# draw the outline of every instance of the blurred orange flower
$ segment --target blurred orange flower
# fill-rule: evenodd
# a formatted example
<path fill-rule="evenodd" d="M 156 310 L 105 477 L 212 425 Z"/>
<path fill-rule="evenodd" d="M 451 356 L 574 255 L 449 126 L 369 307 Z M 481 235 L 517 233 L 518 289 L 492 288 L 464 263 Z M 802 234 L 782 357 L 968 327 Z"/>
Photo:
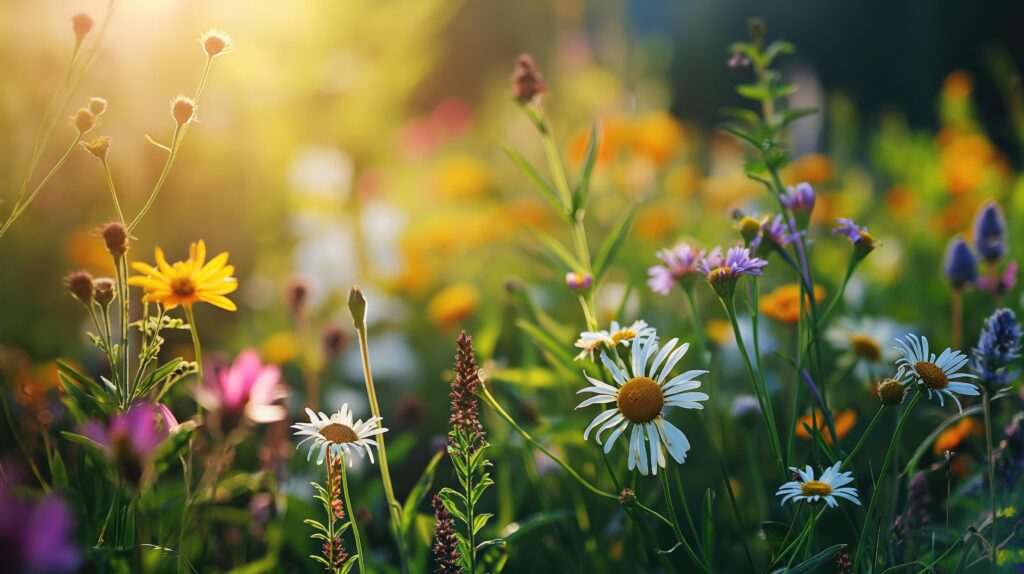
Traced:
<path fill-rule="evenodd" d="M 963 442 L 969 438 L 982 435 L 983 427 L 981 423 L 975 419 L 967 417 L 962 419 L 955 425 L 948 428 L 941 433 L 933 445 L 933 449 L 934 453 L 940 455 L 946 451 L 955 451 Z"/>
<path fill-rule="evenodd" d="M 795 432 L 796 436 L 806 440 L 811 439 L 810 435 L 805 427 L 816 428 L 826 444 L 832 445 L 832 437 L 822 410 L 816 409 L 814 411 L 803 416 L 797 421 Z M 833 412 L 836 435 L 841 441 L 854 427 L 858 419 L 856 412 L 851 409 L 846 409 L 837 413 Z"/>
<path fill-rule="evenodd" d="M 440 327 L 450 327 L 455 325 L 471 315 L 477 310 L 480 300 L 479 290 L 472 284 L 464 282 L 453 284 L 444 288 L 432 297 L 427 306 L 428 316 Z"/>
<path fill-rule="evenodd" d="M 680 122 L 666 111 L 658 110 L 645 113 L 636 119 L 633 125 L 631 144 L 632 152 L 651 160 L 659 166 L 663 166 L 676 154 L 684 140 L 684 133 Z"/>
<path fill-rule="evenodd" d="M 778 287 L 770 293 L 762 297 L 759 306 L 762 313 L 771 318 L 784 323 L 795 324 L 799 321 L 800 311 L 800 286 L 796 283 L 790 283 Z M 824 299 L 825 293 L 824 288 L 815 285 L 814 290 L 815 303 L 819 303 Z"/>
<path fill-rule="evenodd" d="M 791 181 L 798 182 L 806 182 L 813 185 L 827 182 L 831 179 L 833 171 L 832 162 L 828 157 L 822 154 L 807 154 L 793 161 L 790 167 Z"/>

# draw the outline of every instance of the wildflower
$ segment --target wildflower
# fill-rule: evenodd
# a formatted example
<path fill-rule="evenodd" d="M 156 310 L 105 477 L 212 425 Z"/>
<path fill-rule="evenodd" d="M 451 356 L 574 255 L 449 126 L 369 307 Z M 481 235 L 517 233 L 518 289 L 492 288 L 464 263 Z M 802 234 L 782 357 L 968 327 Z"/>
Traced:
<path fill-rule="evenodd" d="M 347 404 L 343 404 L 340 410 L 329 417 L 322 412 L 318 414 L 307 407 L 305 410 L 310 419 L 310 423 L 297 423 L 291 426 L 296 429 L 295 436 L 306 436 L 297 444 L 297 450 L 306 442 L 312 440 L 307 456 L 307 461 L 311 459 L 313 452 L 319 449 L 317 464 L 322 464 L 329 454 L 335 456 L 347 456 L 355 452 L 361 456 L 368 455 L 371 463 L 374 461 L 371 446 L 376 447 L 378 443 L 370 437 L 385 433 L 388 429 L 377 425 L 382 419 L 378 417 L 372 417 L 365 421 L 359 420 L 353 422 L 354 417 Z M 353 460 L 349 457 L 349 467 Z"/>
<path fill-rule="evenodd" d="M 864 317 L 857 319 L 845 317 L 839 319 L 825 331 L 825 338 L 840 354 L 838 361 L 842 367 L 848 367 L 856 362 L 862 378 L 869 376 L 874 369 L 879 367 L 884 363 L 890 363 L 897 358 L 895 350 L 885 346 L 885 342 L 892 340 L 898 327 L 896 323 L 885 318 Z"/>
<path fill-rule="evenodd" d="M 1007 226 L 1001 207 L 993 200 L 988 200 L 979 210 L 974 219 L 973 236 L 975 247 L 982 259 L 989 263 L 994 263 L 1001 259 L 1007 253 Z"/>
<path fill-rule="evenodd" d="M 728 67 L 733 68 L 744 68 L 749 67 L 750 63 L 751 63 L 749 59 L 740 52 L 734 52 L 730 57 L 727 63 Z"/>
<path fill-rule="evenodd" d="M 802 296 L 800 284 L 791 283 L 780 286 L 762 298 L 759 304 L 761 312 L 771 318 L 784 323 L 795 324 L 799 321 L 801 310 L 801 299 L 806 300 L 806 295 Z M 814 289 L 814 299 L 818 304 L 825 298 L 824 288 L 816 285 Z M 806 302 L 803 306 L 805 310 L 808 306 Z"/>
<path fill-rule="evenodd" d="M 608 330 L 590 331 L 582 332 L 575 346 L 584 350 L 575 359 L 579 360 L 588 355 L 593 361 L 593 352 L 603 344 L 609 347 L 614 347 L 618 345 L 629 347 L 634 340 L 654 334 L 655 330 L 644 321 L 638 320 L 628 326 L 622 325 L 613 320 Z"/>
<path fill-rule="evenodd" d="M 897 379 L 893 378 L 888 378 L 879 382 L 877 386 L 878 397 L 883 406 L 898 406 L 904 402 L 907 391 L 906 387 Z"/>
<path fill-rule="evenodd" d="M 184 95 L 179 95 L 171 101 L 171 113 L 178 126 L 184 126 L 194 119 L 197 106 L 194 100 Z"/>
<path fill-rule="evenodd" d="M 517 57 L 515 64 L 515 70 L 512 76 L 513 90 L 514 97 L 520 102 L 524 104 L 529 103 L 537 97 L 547 91 L 547 86 L 539 70 L 534 63 L 532 57 L 528 54 L 522 54 Z"/>
<path fill-rule="evenodd" d="M 852 482 L 851 472 L 839 472 L 843 462 L 838 461 L 830 467 L 824 470 L 819 478 L 815 480 L 813 469 L 808 464 L 803 471 L 791 466 L 790 470 L 797 474 L 800 479 L 785 483 L 777 492 L 776 496 L 782 496 L 782 505 L 791 500 L 798 501 L 816 502 L 823 499 L 829 507 L 836 507 L 838 503 L 836 497 L 845 499 L 855 504 L 861 505 L 855 488 L 843 486 Z"/>
<path fill-rule="evenodd" d="M 720 247 L 716 247 L 700 261 L 699 268 L 706 277 L 714 290 L 722 299 L 731 300 L 737 280 L 743 275 L 761 275 L 763 267 L 767 265 L 767 261 L 751 256 L 749 249 L 742 247 L 731 247 L 723 258 Z"/>
<path fill-rule="evenodd" d="M 772 247 L 785 247 L 797 239 L 799 234 L 792 231 L 788 223 L 784 220 L 782 215 L 769 216 L 765 215 L 759 220 L 754 220 L 758 225 L 754 238 L 747 240 L 752 254 L 769 254 Z M 743 221 L 749 219 L 745 217 Z"/>
<path fill-rule="evenodd" d="M 816 429 L 817 433 L 821 435 L 823 441 L 828 445 L 832 445 L 833 441 L 832 433 L 828 428 L 827 418 L 821 410 L 815 408 L 812 413 L 805 414 L 796 422 L 795 433 L 800 439 L 811 440 L 811 435 L 807 429 Z M 835 432 L 840 441 L 855 427 L 858 418 L 855 411 L 851 409 L 845 409 L 837 413 L 833 412 Z"/>
<path fill-rule="evenodd" d="M 979 382 L 991 388 L 1006 386 L 1017 376 L 1019 370 L 1007 370 L 1021 355 L 1021 338 L 1024 333 L 1013 311 L 1001 307 L 985 320 L 978 344 L 971 352 L 970 367 L 973 372 L 978 375 Z"/>
<path fill-rule="evenodd" d="M 109 149 L 111 138 L 108 136 L 101 136 L 80 144 L 83 149 L 91 154 L 95 157 L 101 160 L 105 159 Z"/>
<path fill-rule="evenodd" d="M 105 308 L 116 298 L 116 286 L 114 280 L 109 278 L 98 278 L 93 281 L 94 295 L 93 297 L 95 301 Z"/>
<path fill-rule="evenodd" d="M 1016 285 L 1019 266 L 1018 261 L 1012 260 L 1007 263 L 1002 273 L 994 276 L 980 276 L 977 283 L 979 289 L 994 295 L 1002 295 L 1014 289 Z"/>
<path fill-rule="evenodd" d="M 93 278 L 89 273 L 82 271 L 78 271 L 68 275 L 65 281 L 72 296 L 84 304 L 88 305 L 93 301 L 94 289 Z"/>
<path fill-rule="evenodd" d="M 102 229 L 101 234 L 108 251 L 115 258 L 121 256 L 127 251 L 129 244 L 129 238 L 127 230 L 124 225 L 119 222 L 111 222 Z"/>
<path fill-rule="evenodd" d="M 576 393 L 591 393 L 595 395 L 581 402 L 576 409 L 595 404 L 615 404 L 614 408 L 610 408 L 597 415 L 584 432 L 584 441 L 595 428 L 596 443 L 602 444 L 601 434 L 612 429 L 603 450 L 607 454 L 616 440 L 630 427 L 628 468 L 638 468 L 642 475 L 656 474 L 659 466 L 665 468 L 666 460 L 662 445 L 679 464 L 684 463 L 690 444 L 683 432 L 664 418 L 664 409 L 672 407 L 691 409 L 703 409 L 702 401 L 708 400 L 708 395 L 702 392 L 690 392 L 700 387 L 700 381 L 694 379 L 708 371 L 691 370 L 670 379 L 668 375 L 689 349 L 688 343 L 676 347 L 678 339 L 672 339 L 661 348 L 654 334 L 640 338 L 632 348 L 630 368 L 622 368 L 604 352 L 600 357 L 618 388 L 584 374 L 591 385 Z"/>
<path fill-rule="evenodd" d="M 169 264 L 160 248 L 155 249 L 156 267 L 136 261 L 131 266 L 144 275 L 131 277 L 128 284 L 144 289 L 144 301 L 161 303 L 168 310 L 182 305 L 189 309 L 194 302 L 205 302 L 229 311 L 236 311 L 236 305 L 225 296 L 237 290 L 237 280 L 231 276 L 235 268 L 227 263 L 228 253 L 224 252 L 207 262 L 205 241 L 200 240 L 190 245 L 190 257 L 186 260 Z"/>
<path fill-rule="evenodd" d="M 78 572 L 84 554 L 74 543 L 75 520 L 73 512 L 61 498 L 55 495 L 48 495 L 37 501 L 31 501 L 15 495 L 17 487 L 9 473 L 0 483 L 0 546 L 3 550 L 4 570 L 12 573 L 29 572 Z"/>
<path fill-rule="evenodd" d="M 471 337 L 463 331 L 457 339 L 457 350 L 455 360 L 455 377 L 451 385 L 450 397 L 450 415 L 449 424 L 454 432 L 463 432 L 469 437 L 471 447 L 478 448 L 483 444 L 486 436 L 478 416 L 478 408 L 477 389 L 479 385 L 479 372 L 476 361 Z M 458 443 L 451 436 L 450 445 L 454 446 Z"/>
<path fill-rule="evenodd" d="M 425 414 L 426 408 L 422 399 L 413 394 L 407 394 L 400 399 L 396 409 L 396 416 L 400 424 L 404 427 L 413 427 L 419 425 L 422 421 Z"/>
<path fill-rule="evenodd" d="M 230 36 L 223 32 L 218 30 L 209 30 L 200 36 L 199 41 L 208 57 L 213 58 L 219 55 L 229 52 L 233 46 L 233 42 Z"/>
<path fill-rule="evenodd" d="M 972 437 L 980 436 L 984 430 L 982 424 L 975 419 L 968 417 L 964 417 L 956 424 L 944 430 L 938 437 L 933 445 L 933 452 L 938 456 L 947 451 L 956 451 L 964 441 Z"/>
<path fill-rule="evenodd" d="M 844 550 L 840 550 L 837 555 L 836 564 L 837 570 L 837 574 L 853 574 L 853 564 L 851 559 L 849 553 Z"/>
<path fill-rule="evenodd" d="M 949 282 L 955 290 L 959 290 L 977 281 L 977 260 L 964 239 L 959 235 L 952 237 L 947 247 L 944 265 L 944 271 Z"/>
<path fill-rule="evenodd" d="M 80 44 L 92 29 L 94 24 L 93 19 L 87 14 L 79 13 L 72 16 L 72 28 L 76 38 L 76 44 Z"/>
<path fill-rule="evenodd" d="M 262 364 L 257 351 L 250 349 L 241 352 L 230 367 L 213 369 L 215 376 L 206 379 L 195 390 L 196 401 L 214 416 L 225 434 L 237 427 L 243 420 L 259 425 L 283 420 L 287 414 L 285 407 L 279 404 L 287 395 L 287 391 L 280 383 L 281 374 L 278 366 Z"/>
<path fill-rule="evenodd" d="M 97 118 L 92 112 L 85 108 L 80 108 L 72 117 L 72 121 L 80 135 L 84 135 L 93 129 L 97 123 Z"/>
<path fill-rule="evenodd" d="M 795 214 L 802 213 L 808 216 L 812 212 L 816 202 L 816 195 L 812 186 L 807 181 L 794 186 L 789 186 L 780 198 L 783 205 Z"/>
<path fill-rule="evenodd" d="M 567 286 L 571 291 L 579 293 L 588 291 L 593 283 L 593 275 L 582 273 L 568 272 L 565 277 L 565 281 Z"/>
<path fill-rule="evenodd" d="M 659 250 L 656 255 L 663 265 L 651 266 L 648 271 L 648 285 L 653 292 L 663 295 L 667 295 L 678 281 L 685 285 L 698 274 L 698 263 L 703 256 L 703 252 L 684 241 L 671 248 Z"/>
<path fill-rule="evenodd" d="M 108 105 L 108 101 L 101 97 L 91 97 L 89 103 L 88 110 L 97 117 L 103 115 L 107 111 Z"/>
<path fill-rule="evenodd" d="M 854 247 L 854 252 L 853 257 L 855 261 L 860 261 L 865 257 L 879 245 L 873 236 L 869 233 L 867 228 L 858 226 L 852 219 L 846 218 L 839 218 L 836 221 L 840 224 L 833 229 L 833 233 L 842 235 L 846 237 Z"/>
<path fill-rule="evenodd" d="M 747 245 L 751 244 L 756 239 L 760 232 L 762 222 L 757 218 L 753 216 L 742 216 L 737 221 L 736 226 L 739 231 L 742 238 Z"/>
<path fill-rule="evenodd" d="M 463 569 L 459 564 L 461 560 L 461 554 L 458 548 L 458 540 L 454 526 L 454 520 L 446 509 L 439 496 L 435 495 L 432 500 L 432 504 L 435 513 L 434 542 L 432 549 L 432 554 L 436 565 L 434 572 L 438 574 L 463 574 Z"/>
<path fill-rule="evenodd" d="M 973 374 L 957 372 L 968 362 L 968 357 L 947 347 L 938 357 L 933 353 L 929 354 L 929 348 L 927 338 L 909 334 L 904 340 L 896 339 L 897 349 L 901 356 L 896 363 L 898 370 L 896 377 L 903 385 L 916 384 L 919 388 L 927 391 L 929 399 L 935 393 L 941 405 L 945 403 L 943 395 L 952 398 L 962 413 L 962 407 L 956 395 L 979 395 L 979 390 L 974 384 L 957 380 L 965 378 L 976 378 Z"/>
<path fill-rule="evenodd" d="M 113 416 L 105 426 L 95 421 L 86 424 L 79 430 L 82 434 L 99 444 L 118 465 L 122 473 L 130 482 L 137 484 L 141 481 L 158 446 L 179 426 L 177 421 L 169 409 L 161 403 L 138 402 L 132 405 L 127 411 Z"/>

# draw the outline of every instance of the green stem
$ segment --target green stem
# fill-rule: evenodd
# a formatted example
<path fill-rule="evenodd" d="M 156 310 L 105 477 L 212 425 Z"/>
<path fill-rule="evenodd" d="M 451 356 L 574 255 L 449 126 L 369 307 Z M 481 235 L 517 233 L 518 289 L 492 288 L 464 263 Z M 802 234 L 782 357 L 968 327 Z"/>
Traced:
<path fill-rule="evenodd" d="M 342 483 L 345 505 L 349 511 L 349 520 L 356 546 L 358 557 L 358 562 L 360 573 L 365 574 L 365 566 L 366 558 L 363 552 L 361 539 L 355 516 L 355 510 L 351 503 L 347 478 L 347 461 L 342 456 Z"/>
<path fill-rule="evenodd" d="M 114 183 L 109 165 L 105 158 L 101 160 L 101 162 L 108 187 L 112 197 L 112 201 L 119 220 L 122 225 L 126 225 L 126 221 L 120 205 Z"/>
<path fill-rule="evenodd" d="M 884 405 L 878 409 L 867 427 L 854 447 L 846 457 L 839 470 L 843 470 L 846 466 L 850 464 L 863 445 L 875 426 L 881 418 L 882 413 L 887 409 Z"/>
<path fill-rule="evenodd" d="M 8 218 L 0 228 L 0 238 L 6 233 L 18 217 L 23 213 L 49 181 L 66 162 L 72 152 L 81 140 L 82 134 L 78 133 L 68 148 L 56 163 L 23 203 L 19 202 L 14 209 Z"/>
<path fill-rule="evenodd" d="M 194 348 L 195 361 L 197 365 L 197 383 L 202 386 L 203 380 L 203 375 L 202 352 L 201 345 L 193 311 L 189 304 L 184 307 L 186 317 L 188 321 Z M 202 407 L 198 406 L 201 412 Z"/>
<path fill-rule="evenodd" d="M 668 475 L 668 469 L 661 473 L 663 491 L 668 509 L 671 522 L 672 529 L 679 543 L 692 561 L 696 565 L 705 572 L 710 572 L 706 565 L 696 554 L 685 538 L 681 530 L 673 502 Z"/>
<path fill-rule="evenodd" d="M 898 442 L 903 428 L 915 406 L 922 396 L 922 392 L 918 390 L 900 417 L 893 435 L 889 443 L 888 449 L 878 476 L 879 480 L 875 483 L 870 501 L 866 511 L 864 523 L 861 530 L 853 560 L 853 572 L 857 572 L 861 554 L 867 539 L 867 530 L 872 521 L 872 516 L 881 490 L 877 487 L 884 479 L 892 459 L 895 447 Z"/>
<path fill-rule="evenodd" d="M 991 409 L 991 398 L 987 389 L 982 385 L 982 401 L 986 441 L 990 507 L 992 516 L 990 554 L 991 568 L 994 570 L 996 564 L 998 547 L 997 540 L 997 522 L 998 518 L 997 511 L 995 477 L 995 465 L 992 432 Z"/>

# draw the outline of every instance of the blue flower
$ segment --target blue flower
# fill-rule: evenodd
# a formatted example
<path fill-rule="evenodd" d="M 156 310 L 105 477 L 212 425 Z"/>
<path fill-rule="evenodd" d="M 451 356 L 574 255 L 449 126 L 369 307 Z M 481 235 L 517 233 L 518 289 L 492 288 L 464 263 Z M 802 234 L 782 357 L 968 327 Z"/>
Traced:
<path fill-rule="evenodd" d="M 965 286 L 976 282 L 978 277 L 977 268 L 977 259 L 961 235 L 957 235 L 952 238 L 947 248 L 944 265 L 944 271 L 948 280 L 952 285 L 954 289 L 961 289 Z"/>
<path fill-rule="evenodd" d="M 1020 371 L 1007 368 L 1020 357 L 1021 347 L 1021 339 L 1024 333 L 1013 312 L 1008 309 L 1002 308 L 996 310 L 985 322 L 977 346 L 972 350 L 970 367 L 978 376 L 980 382 L 990 387 L 1000 387 L 1011 383 Z"/>
<path fill-rule="evenodd" d="M 999 260 L 1007 253 L 1007 235 L 1006 222 L 1001 207 L 993 200 L 988 200 L 980 209 L 974 218 L 974 241 L 976 249 L 984 260 L 991 263 Z"/>

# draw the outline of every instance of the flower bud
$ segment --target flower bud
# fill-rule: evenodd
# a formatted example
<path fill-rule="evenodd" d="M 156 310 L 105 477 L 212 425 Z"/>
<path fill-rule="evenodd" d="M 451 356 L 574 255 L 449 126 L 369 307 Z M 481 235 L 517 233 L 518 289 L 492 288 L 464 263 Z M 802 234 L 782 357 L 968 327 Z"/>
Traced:
<path fill-rule="evenodd" d="M 83 149 L 97 158 L 101 160 L 105 159 L 108 152 L 111 139 L 109 136 L 102 136 L 80 144 Z"/>
<path fill-rule="evenodd" d="M 93 281 L 94 295 L 95 301 L 105 308 L 116 298 L 116 290 L 114 281 L 109 278 L 98 278 Z"/>
<path fill-rule="evenodd" d="M 95 115 L 95 116 L 99 116 L 105 113 L 108 107 L 108 103 L 106 99 L 99 97 L 92 97 L 89 102 L 89 111 Z"/>
<path fill-rule="evenodd" d="M 197 106 L 193 99 L 183 95 L 179 95 L 172 101 L 171 106 L 172 116 L 179 126 L 184 126 L 194 119 Z"/>
<path fill-rule="evenodd" d="M 361 330 L 365 329 L 367 303 L 365 297 L 359 287 L 354 285 L 350 292 L 348 300 L 348 306 L 353 319 L 353 322 L 357 330 Z"/>
<path fill-rule="evenodd" d="M 521 54 L 516 60 L 514 72 L 512 78 L 514 97 L 520 102 L 525 104 L 531 102 L 539 95 L 543 94 L 547 91 L 547 87 L 539 70 L 534 63 L 531 56 L 527 54 Z"/>
<path fill-rule="evenodd" d="M 619 495 L 618 499 L 621 504 L 627 506 L 631 505 L 635 503 L 637 498 L 635 490 L 627 487 L 622 489 Z"/>
<path fill-rule="evenodd" d="M 593 283 L 593 276 L 585 273 L 580 273 L 570 272 L 566 274 L 565 280 L 567 287 L 574 292 L 580 293 L 589 290 Z"/>
<path fill-rule="evenodd" d="M 959 290 L 968 285 L 975 283 L 977 279 L 977 260 L 967 244 L 961 236 L 957 235 L 950 242 L 947 248 L 944 266 L 946 277 L 954 289 Z"/>
<path fill-rule="evenodd" d="M 72 21 L 72 27 L 76 38 L 76 42 L 80 44 L 87 34 L 92 30 L 94 22 L 88 14 L 80 13 L 73 16 Z"/>
<path fill-rule="evenodd" d="M 209 30 L 200 37 L 200 41 L 204 51 L 210 59 L 227 52 L 232 48 L 232 39 L 226 33 L 216 30 Z"/>
<path fill-rule="evenodd" d="M 879 382 L 877 389 L 879 399 L 884 406 L 897 406 L 903 403 L 907 392 L 907 388 L 896 379 L 890 377 Z"/>
<path fill-rule="evenodd" d="M 975 246 L 978 252 L 986 262 L 991 263 L 999 261 L 1007 253 L 1007 243 L 1006 222 L 1001 207 L 994 201 L 989 199 L 980 209 L 975 217 L 973 235 Z"/>
<path fill-rule="evenodd" d="M 747 216 L 743 216 L 739 221 L 737 225 L 741 235 L 747 245 L 748 245 L 759 235 L 761 227 L 761 221 L 753 217 Z"/>
<path fill-rule="evenodd" d="M 119 222 L 111 222 L 104 227 L 102 231 L 102 235 L 107 248 L 110 254 L 115 257 L 119 257 L 127 251 L 129 244 L 129 237 L 125 226 Z"/>
<path fill-rule="evenodd" d="M 88 273 L 83 271 L 74 272 L 67 276 L 66 281 L 70 294 L 81 302 L 87 305 L 93 300 L 94 289 L 92 276 Z"/>
<path fill-rule="evenodd" d="M 82 135 L 88 132 L 94 128 L 97 122 L 97 118 L 90 110 L 83 107 L 78 110 L 72 118 L 74 124 L 80 135 Z"/>

